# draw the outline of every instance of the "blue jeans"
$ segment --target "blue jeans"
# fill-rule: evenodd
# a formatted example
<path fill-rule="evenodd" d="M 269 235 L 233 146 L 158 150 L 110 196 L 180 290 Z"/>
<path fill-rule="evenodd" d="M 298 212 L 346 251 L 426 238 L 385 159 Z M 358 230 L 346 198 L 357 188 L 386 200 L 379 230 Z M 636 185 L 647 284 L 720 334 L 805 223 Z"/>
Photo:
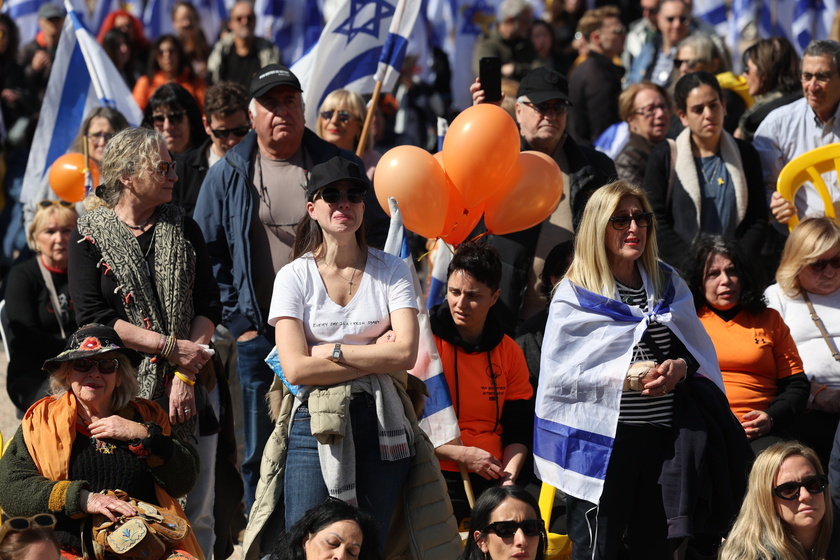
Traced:
<path fill-rule="evenodd" d="M 376 414 L 373 397 L 366 393 L 355 394 L 350 406 L 350 416 L 355 447 L 356 492 L 359 507 L 375 517 L 380 537 L 380 546 L 384 547 L 394 507 L 407 475 L 411 460 L 407 458 L 397 461 L 383 461 L 380 457 Z M 290 528 L 309 509 L 324 502 L 329 496 L 321 471 L 316 439 L 311 434 L 309 409 L 303 404 L 296 412 L 290 433 L 285 473 L 284 491 L 286 528 Z"/>
<path fill-rule="evenodd" d="M 255 493 L 260 474 L 260 465 L 264 448 L 273 428 L 265 398 L 273 381 L 274 374 L 264 360 L 274 346 L 274 329 L 267 329 L 266 333 L 261 332 L 258 336 L 250 340 L 236 343 L 238 351 L 237 370 L 241 387 L 243 410 L 243 424 L 245 437 L 244 446 L 244 458 L 242 466 L 242 473 L 245 489 L 246 514 L 250 510 L 255 498 Z"/>

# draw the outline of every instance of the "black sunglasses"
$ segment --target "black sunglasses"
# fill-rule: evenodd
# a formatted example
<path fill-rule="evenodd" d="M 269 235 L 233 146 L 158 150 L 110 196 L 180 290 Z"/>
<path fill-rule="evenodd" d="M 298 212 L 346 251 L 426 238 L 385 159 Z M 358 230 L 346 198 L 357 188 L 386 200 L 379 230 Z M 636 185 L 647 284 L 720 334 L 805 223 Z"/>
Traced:
<path fill-rule="evenodd" d="M 349 112 L 345 111 L 337 111 L 339 123 L 345 123 L 349 122 L 352 118 Z M 331 120 L 336 112 L 336 111 L 332 110 L 328 110 L 326 111 L 321 111 L 320 114 L 321 118 L 327 121 Z"/>
<path fill-rule="evenodd" d="M 249 125 L 230 129 L 211 129 L 213 136 L 219 139 L 223 139 L 227 138 L 229 134 L 233 134 L 234 136 L 241 137 L 245 136 L 251 129 Z"/>
<path fill-rule="evenodd" d="M 342 198 L 342 192 L 346 192 L 346 200 L 352 204 L 358 204 L 364 201 L 365 193 L 362 189 L 353 188 L 342 191 L 334 187 L 327 187 L 317 192 L 314 199 L 320 198 L 329 204 L 334 204 L 339 202 Z"/>
<path fill-rule="evenodd" d="M 680 23 L 684 25 L 688 23 L 689 19 L 689 17 L 685 16 L 671 16 L 665 18 L 668 23 L 672 23 L 676 20 L 679 20 Z"/>
<path fill-rule="evenodd" d="M 46 199 L 39 202 L 38 205 L 42 208 L 48 208 L 52 206 L 59 206 L 67 208 L 73 207 L 74 205 L 73 203 L 62 200 L 52 200 Z"/>
<path fill-rule="evenodd" d="M 832 269 L 836 270 L 840 269 L 840 254 L 831 259 L 821 259 L 814 262 L 808 265 L 814 272 L 819 273 L 823 272 L 826 268 L 826 267 L 830 265 Z"/>
<path fill-rule="evenodd" d="M 167 114 L 161 115 L 153 115 L 152 120 L 155 124 L 162 125 L 168 119 L 172 123 L 180 123 L 186 115 L 185 109 L 180 111 L 174 111 Z"/>
<path fill-rule="evenodd" d="M 106 143 L 110 141 L 115 135 L 114 133 L 97 132 L 99 133 L 89 133 L 84 135 L 90 139 L 94 139 L 97 141 L 104 139 Z"/>
<path fill-rule="evenodd" d="M 621 231 L 629 228 L 631 221 L 633 221 L 641 228 L 646 228 L 650 226 L 652 221 L 653 216 L 653 212 L 648 212 L 644 213 L 638 214 L 632 216 L 628 215 L 615 216 L 608 219 L 614 229 Z"/>
<path fill-rule="evenodd" d="M 519 522 L 513 521 L 500 521 L 489 524 L 480 530 L 483 533 L 493 532 L 501 538 L 511 538 L 516 534 L 517 530 L 521 528 L 525 536 L 532 537 L 541 535 L 544 531 L 544 525 L 543 520 L 537 519 L 531 519 Z"/>
<path fill-rule="evenodd" d="M 541 115 L 552 117 L 565 115 L 569 108 L 569 104 L 562 102 L 545 102 L 537 104 L 525 101 L 524 104 L 536 111 Z"/>
<path fill-rule="evenodd" d="M 108 358 L 95 360 L 87 358 L 80 358 L 82 359 L 73 360 L 72 365 L 73 370 L 82 373 L 88 373 L 95 365 L 101 374 L 111 374 L 115 373 L 119 365 L 119 360 L 115 358 Z"/>
<path fill-rule="evenodd" d="M 828 478 L 824 475 L 817 474 L 805 478 L 798 482 L 788 482 L 773 488 L 773 494 L 779 498 L 784 500 L 791 501 L 800 497 L 800 490 L 803 486 L 807 490 L 809 494 L 819 494 L 824 492 L 828 484 Z"/>
<path fill-rule="evenodd" d="M 53 529 L 57 523 L 55 515 L 44 513 L 38 514 L 32 517 L 16 517 L 10 518 L 0 526 L 0 542 L 2 542 L 8 532 L 21 532 L 38 527 Z"/>

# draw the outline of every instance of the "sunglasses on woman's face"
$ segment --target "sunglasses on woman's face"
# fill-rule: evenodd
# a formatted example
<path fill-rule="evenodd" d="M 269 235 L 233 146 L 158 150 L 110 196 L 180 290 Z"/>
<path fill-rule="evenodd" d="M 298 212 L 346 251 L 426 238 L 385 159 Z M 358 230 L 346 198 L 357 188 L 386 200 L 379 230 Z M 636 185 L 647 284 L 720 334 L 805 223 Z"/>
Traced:
<path fill-rule="evenodd" d="M 810 267 L 813 272 L 819 273 L 823 272 L 827 266 L 831 266 L 832 269 L 836 270 L 840 269 L 840 254 L 830 259 L 821 259 L 807 265 Z"/>
<path fill-rule="evenodd" d="M 36 515 L 32 517 L 14 517 L 7 520 L 0 528 L 0 542 L 2 542 L 8 532 L 21 532 L 38 527 L 51 529 L 55 527 L 57 521 L 56 517 L 51 514 L 44 513 Z"/>
<path fill-rule="evenodd" d="M 789 501 L 799 498 L 801 488 L 805 488 L 809 494 L 819 494 L 824 492 L 828 484 L 828 478 L 824 475 L 817 474 L 805 478 L 798 482 L 787 482 L 772 489 L 774 495 L 781 499 Z"/>
<path fill-rule="evenodd" d="M 621 231 L 629 228 L 631 221 L 634 221 L 638 227 L 643 228 L 649 227 L 653 218 L 653 212 L 647 212 L 645 213 L 637 214 L 632 216 L 630 215 L 622 215 L 609 218 L 609 221 L 614 229 Z"/>
<path fill-rule="evenodd" d="M 180 111 L 174 111 L 167 114 L 160 114 L 152 116 L 152 121 L 155 123 L 153 124 L 162 126 L 167 119 L 170 123 L 175 124 L 180 123 L 186 115 L 185 109 Z"/>
<path fill-rule="evenodd" d="M 349 122 L 352 118 L 349 112 L 345 111 L 337 111 L 338 116 L 338 122 L 345 123 Z M 331 120 L 336 112 L 333 110 L 329 110 L 320 112 L 321 118 L 327 121 Z"/>
<path fill-rule="evenodd" d="M 62 200 L 53 200 L 45 199 L 38 203 L 39 207 L 44 208 L 48 208 L 52 206 L 59 206 L 67 208 L 74 207 L 73 203 Z"/>
<path fill-rule="evenodd" d="M 531 537 L 538 536 L 544 532 L 544 525 L 542 520 L 536 519 L 532 519 L 519 522 L 513 521 L 497 521 L 488 525 L 481 530 L 482 533 L 488 533 L 493 532 L 501 538 L 511 538 L 516 534 L 517 530 L 521 528 L 525 536 Z"/>
<path fill-rule="evenodd" d="M 345 191 L 332 187 L 328 187 L 321 190 L 315 197 L 316 200 L 319 197 L 329 204 L 334 204 L 339 202 L 342 198 L 342 192 L 344 192 L 347 201 L 352 204 L 358 204 L 364 201 L 365 193 L 362 189 L 349 189 Z"/>
<path fill-rule="evenodd" d="M 85 358 L 73 360 L 72 365 L 73 370 L 82 373 L 88 373 L 95 365 L 99 373 L 104 374 L 111 374 L 115 373 L 119 365 L 119 360 L 114 358 L 102 359 L 97 360 Z"/>

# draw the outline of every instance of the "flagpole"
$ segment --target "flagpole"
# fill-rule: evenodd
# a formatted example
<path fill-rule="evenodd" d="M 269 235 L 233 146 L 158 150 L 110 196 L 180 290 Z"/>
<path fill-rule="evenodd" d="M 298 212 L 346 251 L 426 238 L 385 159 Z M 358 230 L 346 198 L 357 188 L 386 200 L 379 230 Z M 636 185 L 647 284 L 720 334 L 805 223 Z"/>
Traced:
<path fill-rule="evenodd" d="M 356 155 L 361 158 L 367 147 L 367 141 L 369 136 L 369 132 L 376 109 L 382 86 L 382 80 L 377 80 L 365 118 L 358 146 L 356 151 Z"/>
<path fill-rule="evenodd" d="M 471 510 L 474 508 L 475 502 L 475 498 L 474 494 L 466 467 L 461 463 L 459 461 L 459 469 L 464 487 L 466 496 Z M 454 441 L 458 445 L 463 445 L 459 437 Z"/>

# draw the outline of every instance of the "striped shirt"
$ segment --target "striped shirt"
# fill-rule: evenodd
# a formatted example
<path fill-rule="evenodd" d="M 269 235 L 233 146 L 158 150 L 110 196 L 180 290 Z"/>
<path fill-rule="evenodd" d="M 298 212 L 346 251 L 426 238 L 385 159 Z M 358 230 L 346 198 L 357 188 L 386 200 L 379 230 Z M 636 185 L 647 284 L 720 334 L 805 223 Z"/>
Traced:
<path fill-rule="evenodd" d="M 673 392 L 660 396 L 644 396 L 639 391 L 630 390 L 622 392 L 619 415 L 619 422 L 634 424 L 652 424 L 665 427 L 671 427 L 673 412 Z M 669 356 L 671 348 L 671 341 L 672 333 L 664 324 L 651 322 L 648 327 L 648 333 L 660 352 L 654 355 L 643 338 L 633 349 L 632 362 L 645 361 L 654 361 L 658 363 L 657 355 Z M 621 301 L 626 304 L 639 307 L 643 311 L 647 311 L 647 296 L 644 287 L 634 289 L 617 282 L 618 291 Z"/>

